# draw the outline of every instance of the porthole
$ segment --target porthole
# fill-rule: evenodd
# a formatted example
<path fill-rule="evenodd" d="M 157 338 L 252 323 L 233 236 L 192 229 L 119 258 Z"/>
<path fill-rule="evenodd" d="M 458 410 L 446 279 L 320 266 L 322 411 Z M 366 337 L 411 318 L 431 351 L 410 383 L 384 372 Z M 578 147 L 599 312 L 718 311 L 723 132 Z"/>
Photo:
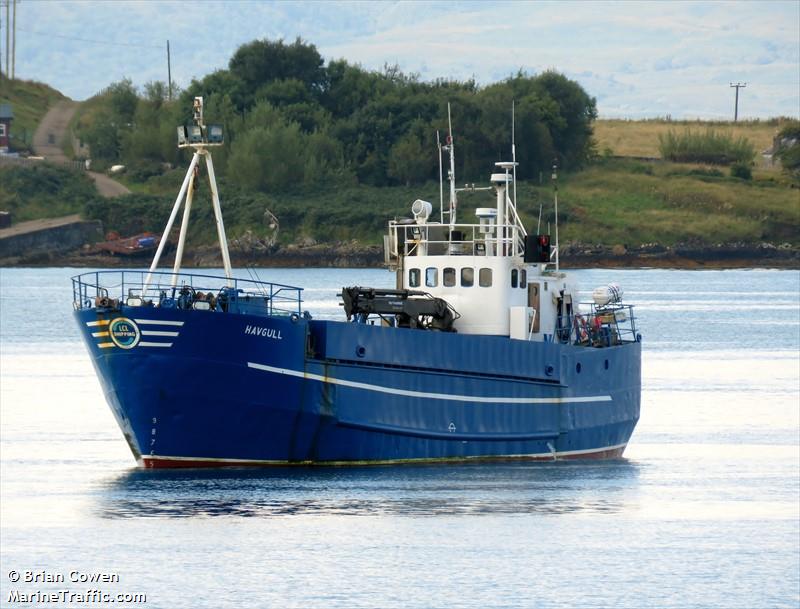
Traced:
<path fill-rule="evenodd" d="M 448 267 L 443 270 L 443 285 L 446 287 L 454 287 L 456 284 L 456 272 L 454 268 Z"/>
<path fill-rule="evenodd" d="M 469 267 L 461 268 L 461 287 L 472 287 L 474 284 L 474 269 Z"/>
<path fill-rule="evenodd" d="M 609 368 L 609 361 L 607 358 L 604 362 L 604 367 L 607 371 Z"/>
<path fill-rule="evenodd" d="M 492 268 L 481 268 L 479 271 L 479 287 L 491 287 L 492 283 Z"/>
<path fill-rule="evenodd" d="M 409 271 L 409 287 L 419 287 L 420 285 L 421 274 L 420 269 L 416 268 L 410 268 Z"/>
<path fill-rule="evenodd" d="M 576 373 L 580 373 L 582 368 L 581 363 L 577 363 L 576 366 Z"/>

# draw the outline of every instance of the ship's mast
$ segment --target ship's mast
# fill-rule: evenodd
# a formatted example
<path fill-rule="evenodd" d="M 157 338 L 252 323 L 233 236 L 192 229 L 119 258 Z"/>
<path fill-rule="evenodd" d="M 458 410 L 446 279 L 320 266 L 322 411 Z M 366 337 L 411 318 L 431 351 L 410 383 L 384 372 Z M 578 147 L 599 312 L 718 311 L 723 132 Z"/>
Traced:
<path fill-rule="evenodd" d="M 222 145 L 223 141 L 222 127 L 218 125 L 205 125 L 203 115 L 203 97 L 195 97 L 192 108 L 194 125 L 178 126 L 178 148 L 192 148 L 194 153 L 156 252 L 143 285 L 142 295 L 145 294 L 152 278 L 152 273 L 156 270 L 181 205 L 185 203 L 173 269 L 172 286 L 176 286 L 181 266 L 196 180 L 199 173 L 199 165 L 201 157 L 205 158 L 221 254 L 228 285 L 232 286 L 232 272 L 229 252 L 212 158 L 209 147 Z"/>
<path fill-rule="evenodd" d="M 444 216 L 443 191 L 443 178 L 442 155 L 442 147 L 438 129 L 436 135 L 438 155 L 439 165 L 440 196 L 440 223 L 444 225 Z"/>
<path fill-rule="evenodd" d="M 456 222 L 456 213 L 457 205 L 455 179 L 454 156 L 454 143 L 452 133 L 452 126 L 450 106 L 448 102 L 448 128 L 447 149 L 449 153 L 450 166 L 448 175 L 450 186 L 449 217 L 449 222 L 452 229 Z"/>

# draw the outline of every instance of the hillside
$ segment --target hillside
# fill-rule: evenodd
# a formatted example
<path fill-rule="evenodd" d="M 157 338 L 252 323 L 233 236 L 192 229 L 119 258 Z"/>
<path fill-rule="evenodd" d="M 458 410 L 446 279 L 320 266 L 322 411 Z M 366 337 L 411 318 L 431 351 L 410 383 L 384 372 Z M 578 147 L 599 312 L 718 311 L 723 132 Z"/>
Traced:
<path fill-rule="evenodd" d="M 757 172 L 751 181 L 735 178 L 722 171 L 693 165 L 602 159 L 580 171 L 560 174 L 559 203 L 562 242 L 636 246 L 649 243 L 668 245 L 684 242 L 704 243 L 769 241 L 800 246 L 800 192 L 780 182 L 771 172 Z M 430 182 L 416 186 L 377 187 L 361 186 L 267 195 L 242 191 L 228 180 L 219 184 L 230 235 L 262 230 L 266 208 L 279 217 L 281 229 L 280 242 L 286 245 L 300 241 L 330 242 L 356 240 L 364 244 L 379 244 L 387 218 L 409 216 L 411 203 L 417 198 L 438 202 L 438 183 Z M 88 208 L 89 215 L 122 232 L 160 230 L 183 175 L 179 169 L 170 174 L 137 186 L 141 193 L 111 202 L 97 201 Z M 543 186 L 522 179 L 517 186 L 521 217 L 533 231 L 542 204 L 544 224 L 552 220 L 552 188 L 547 179 Z M 204 187 L 198 194 L 198 204 L 194 205 L 195 239 L 206 243 L 214 240 L 213 222 Z M 461 220 L 472 222 L 474 208 L 493 205 L 491 193 L 460 194 Z"/>
<path fill-rule="evenodd" d="M 50 107 L 57 102 L 68 99 L 63 94 L 43 83 L 20 80 L 12 81 L 0 74 L 0 103 L 8 103 L 12 105 L 14 116 L 14 121 L 12 125 L 12 135 L 21 145 L 30 146 L 37 126 Z"/>
<path fill-rule="evenodd" d="M 107 201 L 92 192 L 84 175 L 46 168 L 0 167 L 0 208 L 12 211 L 16 221 L 76 212 L 103 222 L 105 230 L 128 234 L 162 230 L 188 164 L 187 152 L 176 149 L 175 125 L 187 122 L 193 94 L 205 97 L 206 122 L 224 124 L 226 142 L 214 155 L 229 239 L 239 254 L 266 264 L 265 255 L 317 247 L 312 263 L 326 263 L 326 247 L 377 252 L 387 219 L 409 216 L 411 203 L 418 197 L 438 204 L 436 133 L 443 134 L 448 110 L 452 106 L 458 182 L 486 183 L 495 161 L 509 158 L 510 100 L 515 100 L 520 215 L 531 233 L 541 212 L 543 233 L 553 222 L 550 168 L 555 157 L 559 165 L 559 226 L 562 246 L 573 252 L 599 251 L 623 258 L 628 252 L 674 249 L 686 252 L 722 247 L 744 252 L 738 261 L 757 260 L 745 254 L 757 247 L 790 252 L 796 266 L 800 253 L 800 178 L 764 161 L 760 154 L 787 123 L 782 119 L 737 122 L 596 120 L 595 100 L 576 83 L 553 71 L 531 76 L 522 73 L 482 88 L 471 82 L 421 82 L 396 71 L 370 72 L 341 60 L 325 64 L 312 44 L 258 41 L 237 50 L 228 68 L 203 77 L 171 101 L 163 83 L 148 83 L 141 90 L 128 80 L 114 83 L 80 106 L 70 126 L 91 147 L 94 170 L 123 163 L 126 172 L 118 177 L 134 194 Z M 47 86 L 21 82 L 7 96 L 27 119 L 31 131 L 49 104 L 64 98 Z M 203 179 L 193 208 L 190 246 L 202 251 L 216 241 L 216 230 Z M 699 135 L 695 156 L 667 155 L 694 163 L 660 160 L 659 136 L 674 134 L 676 142 L 689 131 Z M 466 192 L 459 196 L 460 221 L 472 222 L 475 208 L 494 205 L 492 194 Z M 728 156 L 728 145 L 734 143 L 744 156 Z"/>

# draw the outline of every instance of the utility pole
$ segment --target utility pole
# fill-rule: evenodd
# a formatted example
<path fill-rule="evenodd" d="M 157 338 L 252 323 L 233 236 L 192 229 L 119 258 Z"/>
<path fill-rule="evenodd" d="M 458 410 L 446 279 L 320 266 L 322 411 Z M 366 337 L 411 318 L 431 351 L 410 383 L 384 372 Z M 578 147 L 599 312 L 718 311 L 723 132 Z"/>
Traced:
<path fill-rule="evenodd" d="M 171 101 L 172 99 L 172 88 L 171 71 L 170 48 L 169 40 L 167 40 L 167 44 L 166 48 L 167 52 L 168 76 L 168 100 Z"/>
<path fill-rule="evenodd" d="M 10 4 L 11 0 L 6 0 L 6 76 L 10 78 L 10 52 L 9 54 L 10 46 Z"/>
<path fill-rule="evenodd" d="M 738 122 L 738 107 L 739 89 L 747 87 L 747 83 L 730 83 L 730 87 L 736 89 L 735 98 L 735 111 L 734 122 Z"/>
<path fill-rule="evenodd" d="M 11 65 L 11 69 L 10 76 L 11 80 L 15 80 L 15 59 L 16 37 L 16 8 L 17 0 L 13 0 L 13 15 L 12 38 Z"/>

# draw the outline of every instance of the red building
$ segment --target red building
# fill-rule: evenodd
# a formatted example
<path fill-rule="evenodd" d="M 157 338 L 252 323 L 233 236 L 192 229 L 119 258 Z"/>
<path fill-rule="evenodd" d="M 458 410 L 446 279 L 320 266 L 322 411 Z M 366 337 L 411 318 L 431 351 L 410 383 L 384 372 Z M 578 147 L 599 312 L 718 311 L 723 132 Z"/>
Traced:
<path fill-rule="evenodd" d="M 11 128 L 11 123 L 13 119 L 13 113 L 10 104 L 0 104 L 0 153 L 4 153 L 9 151 L 9 144 Z"/>

